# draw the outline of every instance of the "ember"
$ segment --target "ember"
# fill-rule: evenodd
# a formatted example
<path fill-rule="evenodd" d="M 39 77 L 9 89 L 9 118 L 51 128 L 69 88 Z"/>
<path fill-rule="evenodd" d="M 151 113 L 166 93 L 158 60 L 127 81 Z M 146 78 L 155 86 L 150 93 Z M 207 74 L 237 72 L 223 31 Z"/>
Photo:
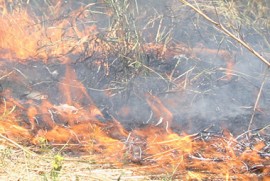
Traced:
<path fill-rule="evenodd" d="M 242 1 L 236 2 L 212 2 L 215 11 L 202 5 L 206 2 L 198 1 L 195 6 L 184 0 L 168 2 L 164 0 L 158 1 L 99 0 L 92 3 L 84 0 L 74 1 L 12 1 L 0 0 L 0 54 L 1 58 L 0 83 L 0 131 L 1 145 L 16 148 L 33 157 L 40 158 L 48 152 L 56 152 L 51 170 L 30 170 L 37 175 L 50 175 L 51 179 L 61 178 L 64 162 L 75 157 L 82 159 L 89 157 L 95 164 L 106 165 L 112 169 L 120 169 L 133 170 L 132 174 L 144 175 L 143 179 L 216 180 L 270 180 L 269 126 L 268 119 L 269 95 L 268 56 L 269 43 L 263 30 L 250 27 L 250 22 L 243 23 L 243 35 L 238 20 L 230 19 L 236 13 L 247 18 L 251 14 L 241 14 Z M 270 4 L 252 1 L 252 7 L 246 11 L 256 11 L 258 7 L 264 5 L 267 10 Z M 229 7 L 234 7 L 234 12 L 223 13 Z M 6 178 L 6 171 L 2 171 L 0 177 Z M 266 18 L 269 11 L 261 11 Z M 211 19 L 218 15 L 218 22 Z M 115 179 L 121 180 L 122 174 Z M 260 39 L 260 44 L 254 39 Z"/>

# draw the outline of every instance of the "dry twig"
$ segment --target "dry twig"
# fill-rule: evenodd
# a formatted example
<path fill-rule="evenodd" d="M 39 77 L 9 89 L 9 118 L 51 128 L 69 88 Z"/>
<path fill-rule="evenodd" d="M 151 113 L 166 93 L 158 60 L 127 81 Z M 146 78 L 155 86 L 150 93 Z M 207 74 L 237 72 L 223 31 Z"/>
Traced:
<path fill-rule="evenodd" d="M 268 71 L 268 67 L 265 71 L 263 80 L 260 87 L 255 103 L 253 108 L 253 112 L 248 126 L 248 130 L 249 132 L 251 128 L 254 118 L 259 102 L 261 95 L 266 79 Z M 248 135 L 250 136 L 250 131 L 249 133 Z"/>
<path fill-rule="evenodd" d="M 269 67 L 270 67 L 270 62 L 269 62 L 259 53 L 254 49 L 247 43 L 239 38 L 231 32 L 220 23 L 215 21 L 199 9 L 194 6 L 185 0 L 178 0 L 181 2 L 186 5 L 192 9 L 206 20 L 212 24 L 219 29 L 219 30 L 233 39 L 243 46 L 250 52 L 258 58 L 263 62 Z"/>

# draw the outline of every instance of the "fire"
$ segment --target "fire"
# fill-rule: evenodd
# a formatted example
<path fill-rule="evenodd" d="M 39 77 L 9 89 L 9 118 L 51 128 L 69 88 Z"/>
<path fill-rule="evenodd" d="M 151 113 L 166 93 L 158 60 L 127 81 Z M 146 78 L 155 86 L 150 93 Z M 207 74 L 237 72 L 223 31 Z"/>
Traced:
<path fill-rule="evenodd" d="M 40 27 L 34 26 L 35 22 L 31 19 L 26 11 L 19 12 L 15 12 L 11 14 L 7 13 L 4 11 L 0 19 L 1 26 L 0 31 L 0 39 L 1 57 L 9 59 L 18 58 L 25 59 L 30 57 L 34 57 L 37 53 L 37 43 L 41 35 L 40 31 Z"/>
<path fill-rule="evenodd" d="M 82 12 L 82 8 L 70 15 L 72 18 L 54 22 L 54 24 L 43 26 L 41 20 L 35 18 L 25 9 L 15 9 L 10 12 L 7 10 L 7 6 L 4 1 L 1 2 L 2 12 L 0 18 L 1 27 L 0 28 L 0 39 L 1 57 L 11 60 L 41 59 L 46 62 L 50 58 L 58 57 L 60 60 L 63 55 L 66 55 L 71 52 L 76 53 L 84 51 L 85 45 L 89 46 L 88 50 L 92 52 L 97 51 L 101 47 L 95 47 L 92 43 L 96 41 L 96 26 L 90 26 L 82 30 L 80 30 L 75 22 L 75 19 L 83 18 L 84 14 Z M 53 14 L 57 14 L 60 8 L 55 8 Z M 62 61 L 67 60 L 64 56 Z M 57 5 L 61 7 L 61 4 Z"/>
<path fill-rule="evenodd" d="M 163 124 L 168 133 L 171 128 L 171 124 L 173 117 L 172 113 L 162 104 L 161 100 L 160 100 L 156 97 L 152 95 L 148 94 L 146 96 L 146 100 L 149 105 L 154 113 L 156 118 L 157 119 L 159 120 L 157 124 L 157 125 L 162 124 Z"/>
<path fill-rule="evenodd" d="M 78 54 L 84 54 L 85 58 L 94 54 L 100 55 L 99 60 L 96 64 L 98 70 L 102 64 L 109 74 L 109 64 L 102 60 L 110 54 L 110 50 L 114 48 L 97 36 L 98 27 L 94 25 L 82 27 L 75 22 L 79 19 L 83 20 L 87 13 L 86 8 L 93 4 L 74 10 L 67 19 L 53 22 L 48 25 L 42 25 L 42 21 L 29 13 L 26 9 L 16 9 L 11 12 L 7 9 L 6 1 L 0 1 L 1 12 L 0 23 L 0 54 L 2 58 L 11 61 L 23 61 L 26 65 L 30 60 L 41 61 L 48 63 L 48 59 L 57 58 L 65 67 L 65 74 L 58 81 L 60 95 L 56 93 L 57 103 L 52 101 L 50 96 L 32 91 L 25 96 L 30 100 L 23 102 L 12 97 L 12 90 L 7 90 L 1 93 L 7 98 L 2 100 L 0 107 L 0 133 L 11 139 L 21 142 L 26 141 L 39 147 L 39 140 L 43 138 L 53 145 L 66 145 L 71 149 L 85 154 L 89 153 L 95 155 L 102 163 L 111 162 L 119 167 L 134 166 L 139 170 L 151 173 L 172 173 L 172 178 L 189 179 L 195 179 L 220 178 L 226 180 L 234 177 L 245 180 L 254 178 L 253 170 L 257 169 L 260 174 L 269 175 L 269 155 L 263 156 L 261 150 L 266 149 L 265 143 L 258 141 L 246 146 L 241 143 L 226 131 L 218 134 L 209 134 L 203 131 L 195 135 L 179 134 L 174 132 L 172 124 L 174 118 L 172 113 L 163 102 L 173 102 L 173 100 L 163 100 L 149 93 L 145 94 L 145 98 L 153 114 L 154 124 L 128 131 L 123 126 L 118 120 L 111 116 L 110 120 L 106 120 L 101 109 L 100 110 L 84 85 L 78 78 L 77 73 L 70 65 L 74 62 L 72 58 Z M 160 57 L 173 57 L 180 53 L 197 54 L 202 52 L 215 55 L 216 51 L 202 47 L 191 50 L 181 45 L 167 47 L 157 44 L 146 44 L 144 48 L 149 52 L 162 49 Z M 220 51 L 219 55 L 223 57 L 227 67 L 226 77 L 230 80 L 233 67 L 233 61 L 226 51 Z M 120 114 L 127 115 L 131 112 L 130 107 L 122 107 Z M 55 15 L 61 10 L 59 3 L 54 10 Z M 111 90 L 105 91 L 105 95 L 112 96 Z M 21 118 L 22 113 L 26 114 L 28 119 Z"/>

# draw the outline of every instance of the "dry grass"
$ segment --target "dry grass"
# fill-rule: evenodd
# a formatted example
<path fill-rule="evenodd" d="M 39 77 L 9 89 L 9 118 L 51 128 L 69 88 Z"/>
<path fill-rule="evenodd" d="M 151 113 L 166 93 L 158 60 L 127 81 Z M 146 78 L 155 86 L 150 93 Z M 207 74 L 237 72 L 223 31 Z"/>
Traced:
<path fill-rule="evenodd" d="M 95 156 L 79 157 L 75 157 L 63 154 L 56 149 L 45 144 L 39 147 L 26 147 L 12 142 L 4 137 L 0 138 L 0 180 L 79 180 L 151 180 L 151 176 L 140 176 L 136 167 L 130 168 L 120 169 L 113 165 L 109 164 L 96 164 L 101 162 Z M 107 45 L 109 50 L 115 50 L 110 54 L 116 54 L 118 63 L 117 65 L 119 69 L 124 69 L 125 77 L 121 76 L 123 82 L 127 82 L 139 73 L 143 72 L 142 69 L 152 71 L 152 69 L 144 65 L 145 54 L 143 45 L 145 42 L 141 37 L 143 33 L 139 26 L 136 23 L 136 18 L 139 14 L 138 12 L 137 1 L 133 4 L 126 0 L 118 1 L 107 0 L 106 2 L 112 12 L 112 21 L 108 29 L 103 36 L 99 36 L 98 40 Z M 198 1 L 201 9 L 208 12 L 213 13 L 210 15 L 218 15 L 218 22 L 225 20 L 221 23 L 227 28 L 240 36 L 240 27 L 245 25 L 247 27 L 256 25 L 269 27 L 269 20 L 264 18 L 268 12 L 263 3 L 259 0 L 257 5 L 255 1 L 249 1 L 248 5 L 245 11 L 241 11 L 241 3 L 230 1 L 226 3 L 220 0 L 218 1 L 212 1 L 214 6 L 206 6 L 204 1 Z M 154 39 L 158 43 L 162 42 L 165 48 L 167 44 L 171 39 L 171 30 L 165 31 L 165 27 L 162 27 L 163 18 L 160 18 L 160 25 Z M 79 40 L 77 41 L 85 45 L 89 39 L 88 49 L 90 49 L 90 38 L 84 41 Z M 168 180 L 171 178 L 167 175 L 159 177 L 164 180 Z M 9 112 L 4 110 L 4 114 L 0 117 L 3 120 Z M 251 14 L 255 14 L 259 13 L 257 17 L 253 18 L 247 18 Z M 264 35 L 259 28 L 255 29 L 260 35 Z M 267 39 L 263 38 L 265 44 L 269 44 Z M 40 154 L 35 153 L 27 150 L 34 150 Z M 12 108 L 10 112 L 14 112 Z"/>
<path fill-rule="evenodd" d="M 66 156 L 62 156 L 58 155 L 51 150 L 47 153 L 45 153 L 40 155 L 27 153 L 24 151 L 1 143 L 0 150 L 0 180 L 13 180 L 42 181 L 46 180 L 50 181 L 63 180 L 71 181 L 90 180 L 98 180 L 102 181 L 111 180 L 149 180 L 148 176 L 139 176 L 135 174 L 134 170 L 130 169 L 119 169 L 115 168 L 111 165 L 102 164 L 94 164 L 94 158 L 89 157 L 78 157 L 78 158 Z"/>

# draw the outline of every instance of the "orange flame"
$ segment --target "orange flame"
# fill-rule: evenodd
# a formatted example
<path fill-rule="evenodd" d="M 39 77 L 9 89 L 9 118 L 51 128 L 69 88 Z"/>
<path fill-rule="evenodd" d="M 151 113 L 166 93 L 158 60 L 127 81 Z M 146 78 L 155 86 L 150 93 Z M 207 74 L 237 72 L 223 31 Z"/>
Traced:
<path fill-rule="evenodd" d="M 38 145 L 41 137 L 53 144 L 75 145 L 73 149 L 96 155 L 101 163 L 112 162 L 120 167 L 127 163 L 145 169 L 150 173 L 172 173 L 172 178 L 177 177 L 183 180 L 200 180 L 218 177 L 224 180 L 230 180 L 231 175 L 243 180 L 251 179 L 255 176 L 250 170 L 257 168 L 261 169 L 261 174 L 265 175 L 269 174 L 269 157 L 263 157 L 260 153 L 266 146 L 264 142 L 259 142 L 253 147 L 244 147 L 233 136 L 226 131 L 221 135 L 215 137 L 200 135 L 181 135 L 173 132 L 172 127 L 173 115 L 160 98 L 150 94 L 145 94 L 146 100 L 152 111 L 157 124 L 128 132 L 115 118 L 106 123 L 102 123 L 97 117 L 103 117 L 101 110 L 97 107 L 84 86 L 77 78 L 77 74 L 70 66 L 71 60 L 68 55 L 72 52 L 74 54 L 85 51 L 89 56 L 95 51 L 107 55 L 110 47 L 96 36 L 97 27 L 93 25 L 85 28 L 79 28 L 74 19 L 88 15 L 84 14 L 85 7 L 71 13 L 71 18 L 57 22 L 48 27 L 42 26 L 40 21 L 32 17 L 25 9 L 8 12 L 6 1 L 0 0 L 0 9 L 1 13 L 0 22 L 0 54 L 2 58 L 15 61 L 33 58 L 39 58 L 46 62 L 49 57 L 58 57 L 66 66 L 66 75 L 59 83 L 59 89 L 62 94 L 57 105 L 50 102 L 50 98 L 41 100 L 38 105 L 29 100 L 26 105 L 15 100 L 8 91 L 3 93 L 9 94 L 8 101 L 0 104 L 0 134 L 17 141 L 28 141 Z M 171 56 L 180 52 L 173 52 L 164 46 L 154 45 L 145 45 L 146 51 L 159 50 L 162 57 Z M 227 59 L 227 78 L 230 79 L 234 61 Z M 127 107 L 122 107 L 123 116 L 129 114 L 131 110 Z M 27 113 L 28 120 L 24 120 L 19 116 L 23 110 Z M 55 3 L 55 13 L 60 12 L 61 4 Z M 193 48 L 193 54 L 202 52 L 201 48 Z M 190 53 L 186 47 L 179 47 L 181 52 Z M 216 51 L 209 49 L 203 49 L 209 53 L 216 53 Z M 227 55 L 227 52 L 221 52 L 220 55 Z M 14 104 L 19 108 L 13 109 Z M 163 129 L 157 126 L 162 125 Z M 110 92 L 106 92 L 109 97 Z"/>
<path fill-rule="evenodd" d="M 5 1 L 0 1 L 0 8 L 2 8 L 0 19 L 1 28 L 0 29 L 0 50 L 1 57 L 10 60 L 22 60 L 26 61 L 26 59 L 41 59 L 46 62 L 49 57 L 56 57 L 60 58 L 65 55 L 71 52 L 76 53 L 85 51 L 85 44 L 90 47 L 87 50 L 96 51 L 101 48 L 94 45 L 90 44 L 97 40 L 95 39 L 96 25 L 90 26 L 80 31 L 74 20 L 83 17 L 82 9 L 75 11 L 70 15 L 71 19 L 67 20 L 63 20 L 59 22 L 55 22 L 52 26 L 43 27 L 41 21 L 34 18 L 24 9 L 14 9 L 10 14 L 6 7 Z M 54 9 L 56 15 L 59 8 Z M 63 61 L 67 60 L 63 57 Z"/>
<path fill-rule="evenodd" d="M 165 127 L 167 132 L 169 132 L 171 128 L 171 124 L 173 117 L 172 113 L 163 105 L 160 99 L 150 94 L 146 94 L 146 100 L 148 104 L 151 108 L 154 113 L 156 119 L 158 120 L 157 125 L 161 124 Z"/>

